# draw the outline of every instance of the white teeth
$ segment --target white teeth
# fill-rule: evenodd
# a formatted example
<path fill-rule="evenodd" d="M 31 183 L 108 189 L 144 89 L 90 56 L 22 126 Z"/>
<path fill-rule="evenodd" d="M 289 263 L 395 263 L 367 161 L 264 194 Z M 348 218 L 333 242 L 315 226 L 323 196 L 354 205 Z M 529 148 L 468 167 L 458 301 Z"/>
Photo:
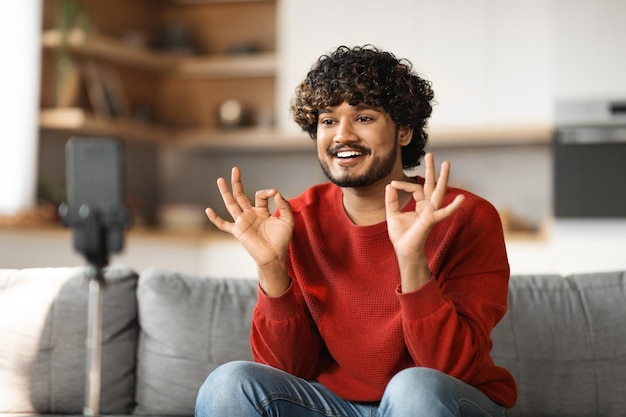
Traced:
<path fill-rule="evenodd" d="M 341 151 L 337 153 L 337 157 L 340 158 L 350 158 L 360 156 L 361 154 L 360 152 L 352 151 Z"/>

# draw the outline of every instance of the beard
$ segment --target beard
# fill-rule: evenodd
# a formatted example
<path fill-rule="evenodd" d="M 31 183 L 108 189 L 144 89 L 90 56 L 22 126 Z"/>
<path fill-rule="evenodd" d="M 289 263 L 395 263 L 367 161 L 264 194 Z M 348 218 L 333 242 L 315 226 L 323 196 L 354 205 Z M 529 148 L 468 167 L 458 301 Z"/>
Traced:
<path fill-rule="evenodd" d="M 333 176 L 327 163 L 320 159 L 320 166 L 325 176 L 334 184 L 338 186 L 347 188 L 352 187 L 362 187 L 371 185 L 388 176 L 394 169 L 398 156 L 396 147 L 392 147 L 388 153 L 377 157 L 371 161 L 372 169 L 363 174 L 353 174 L 350 172 L 345 172 L 339 176 Z M 397 141 L 397 134 L 394 140 Z"/>

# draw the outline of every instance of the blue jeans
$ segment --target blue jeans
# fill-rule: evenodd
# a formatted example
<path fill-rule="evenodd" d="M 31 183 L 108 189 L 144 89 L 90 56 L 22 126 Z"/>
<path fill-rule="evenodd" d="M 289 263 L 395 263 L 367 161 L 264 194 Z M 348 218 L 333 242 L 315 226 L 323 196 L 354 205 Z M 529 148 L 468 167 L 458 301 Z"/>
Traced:
<path fill-rule="evenodd" d="M 476 388 L 438 371 L 426 368 L 408 368 L 395 375 L 389 383 L 379 404 L 362 404 L 344 400 L 319 383 L 302 379 L 266 365 L 243 361 L 236 361 L 221 366 L 212 372 L 199 390 L 195 412 L 195 417 L 243 417 L 264 416 L 301 417 L 413 417 L 426 416 L 503 417 L 508 415 L 506 409 L 492 401 Z"/>

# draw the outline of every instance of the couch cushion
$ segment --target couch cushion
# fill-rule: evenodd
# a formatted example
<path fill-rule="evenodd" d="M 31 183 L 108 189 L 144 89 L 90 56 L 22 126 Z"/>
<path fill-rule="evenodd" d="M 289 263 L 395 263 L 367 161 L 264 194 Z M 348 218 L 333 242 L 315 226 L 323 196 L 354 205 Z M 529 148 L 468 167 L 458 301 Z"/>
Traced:
<path fill-rule="evenodd" d="M 68 268 L 38 268 L 18 270 L 0 269 L 0 413 L 34 413 L 81 414 L 85 403 L 87 316 L 89 280 L 86 267 Z M 101 413 L 123 414 L 132 411 L 135 359 L 138 329 L 135 292 L 138 275 L 126 267 L 109 267 L 105 272 L 107 285 L 103 291 L 102 380 Z"/>
<path fill-rule="evenodd" d="M 152 415 L 193 415 L 197 392 L 206 377 L 215 367 L 226 362 L 239 359 L 251 360 L 249 337 L 252 311 L 257 298 L 257 281 L 250 279 L 243 280 L 190 275 L 162 269 L 152 268 L 141 273 L 137 292 L 141 332 L 139 339 L 136 398 L 137 406 L 133 414 Z"/>
<path fill-rule="evenodd" d="M 509 288 L 509 309 L 503 320 L 493 331 L 494 346 L 492 354 L 496 363 L 509 369 L 514 375 L 518 385 L 519 401 L 514 409 L 516 417 L 535 416 L 623 416 L 626 409 L 626 397 L 624 393 L 626 382 L 626 272 L 580 274 L 563 277 L 552 275 L 511 277 Z"/>

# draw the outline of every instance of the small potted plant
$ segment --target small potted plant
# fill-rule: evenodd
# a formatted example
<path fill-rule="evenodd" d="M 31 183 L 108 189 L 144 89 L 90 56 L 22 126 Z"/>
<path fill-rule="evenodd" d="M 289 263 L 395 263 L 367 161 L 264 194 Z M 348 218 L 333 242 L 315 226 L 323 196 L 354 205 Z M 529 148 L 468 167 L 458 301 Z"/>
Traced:
<path fill-rule="evenodd" d="M 57 7 L 55 15 L 55 25 L 60 37 L 60 44 L 56 51 L 56 74 L 55 93 L 57 105 L 62 107 L 72 105 L 77 94 L 76 92 L 80 84 L 80 75 L 75 63 L 70 56 L 69 51 L 69 39 L 74 31 L 79 30 L 84 34 L 88 33 L 89 27 L 89 20 L 87 12 L 79 0 L 62 0 Z"/>

